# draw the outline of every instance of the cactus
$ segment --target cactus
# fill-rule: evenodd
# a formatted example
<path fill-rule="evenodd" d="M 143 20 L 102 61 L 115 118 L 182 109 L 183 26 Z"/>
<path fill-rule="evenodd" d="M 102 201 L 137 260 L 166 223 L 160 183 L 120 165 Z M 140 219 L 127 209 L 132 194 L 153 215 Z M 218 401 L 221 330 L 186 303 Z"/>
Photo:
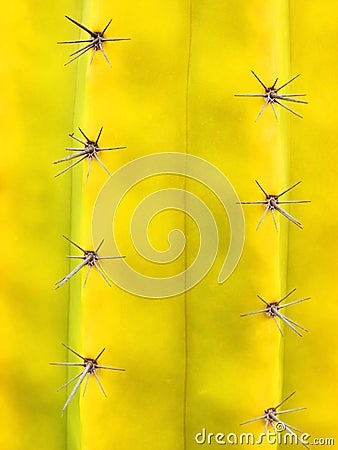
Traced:
<path fill-rule="evenodd" d="M 3 350 L 1 354 L 1 448 L 12 450 L 34 448 L 63 449 L 172 449 L 217 448 L 216 433 L 253 433 L 256 437 L 264 430 L 265 420 L 239 425 L 265 413 L 278 414 L 277 405 L 297 391 L 282 409 L 307 408 L 284 421 L 316 437 L 337 438 L 335 404 L 337 365 L 335 349 L 338 340 L 335 324 L 336 223 L 332 200 L 336 187 L 336 136 L 334 118 L 336 68 L 333 42 L 337 40 L 334 3 L 277 0 L 272 2 L 198 1 L 146 2 L 63 2 L 39 5 L 29 0 L 24 5 L 2 4 L 6 11 L 5 36 L 12 36 L 4 47 L 3 93 L 4 105 L 1 112 L 5 150 L 2 168 L 4 217 L 2 221 L 3 247 L 1 306 Z M 73 146 L 70 134 L 77 137 L 78 126 L 94 144 L 101 129 L 99 145 L 104 148 L 128 147 L 102 154 L 102 162 L 111 174 L 144 155 L 181 152 L 206 160 L 226 175 L 241 200 L 265 201 L 254 182 L 258 180 L 269 194 L 277 194 L 302 179 L 296 191 L 288 191 L 286 199 L 311 199 L 311 205 L 286 205 L 286 211 L 302 223 L 303 231 L 276 213 L 277 232 L 269 214 L 255 231 L 265 206 L 245 207 L 246 240 L 242 256 L 232 275 L 222 284 L 217 281 L 232 235 L 225 211 L 211 189 L 188 177 L 170 175 L 150 178 L 137 185 L 122 202 L 114 230 L 125 262 L 151 277 L 169 277 L 188 268 L 197 256 L 199 229 L 190 217 L 174 210 L 162 212 L 148 225 L 151 244 L 162 252 L 168 249 L 167 233 L 176 228 L 186 233 L 186 249 L 170 264 L 151 264 L 135 252 L 129 233 L 129 221 L 138 203 L 154 190 L 178 188 L 192 192 L 209 206 L 218 228 L 219 244 L 217 257 L 209 273 L 190 290 L 169 298 L 156 299 L 133 295 L 113 284 L 109 288 L 94 266 L 84 287 L 86 267 L 55 291 L 53 284 L 76 266 L 64 256 L 77 254 L 62 237 L 62 233 L 87 250 L 96 250 L 102 238 L 94 231 L 93 212 L 101 191 L 110 176 L 93 159 L 89 178 L 85 160 L 54 180 L 58 168 L 50 163 L 64 158 L 64 148 Z M 262 98 L 236 98 L 233 94 L 265 92 L 250 73 L 251 69 L 270 87 L 279 76 L 279 86 L 301 73 L 292 83 L 292 93 L 306 93 L 309 105 L 294 105 L 302 120 L 276 104 L 277 121 L 268 107 L 257 122 L 253 121 L 264 104 Z M 131 42 L 103 42 L 111 67 L 98 51 L 91 63 L 92 49 L 64 68 L 71 46 L 56 46 L 56 42 L 88 37 L 63 16 L 67 15 L 94 31 L 103 30 L 112 17 L 107 37 L 131 37 Z M 97 373 L 107 395 L 105 399 L 92 376 L 84 397 L 77 391 L 62 414 L 61 410 L 74 386 L 63 394 L 55 390 L 80 372 L 75 368 L 62 369 L 47 365 L 51 361 L 76 362 L 61 342 L 82 355 L 90 376 L 95 365 L 126 369 L 125 373 L 102 370 Z M 247 319 L 239 316 L 260 309 L 258 297 L 273 305 L 297 287 L 289 302 L 311 297 L 310 301 L 285 309 L 285 316 L 310 330 L 301 338 L 281 320 L 282 337 L 273 318 L 261 313 Z M 104 275 L 122 271 L 124 260 L 102 262 Z M 106 239 L 97 254 L 114 256 Z M 194 198 L 182 194 L 187 208 Z"/>

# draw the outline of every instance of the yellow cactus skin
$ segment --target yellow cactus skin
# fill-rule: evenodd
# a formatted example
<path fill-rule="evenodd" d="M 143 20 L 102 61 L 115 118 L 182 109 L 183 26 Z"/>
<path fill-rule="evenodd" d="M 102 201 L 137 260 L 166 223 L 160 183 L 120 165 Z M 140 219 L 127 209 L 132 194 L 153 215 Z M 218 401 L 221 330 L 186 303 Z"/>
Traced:
<path fill-rule="evenodd" d="M 68 142 L 67 133 L 72 131 L 74 114 L 74 98 L 75 72 L 67 73 L 61 69 L 64 61 L 62 51 L 55 43 L 68 32 L 63 16 L 65 11 L 76 16 L 80 12 L 80 1 L 61 1 L 52 3 L 39 1 L 38 9 L 35 1 L 0 3 L 6 17 L 3 21 L 2 29 L 8 43 L 2 47 L 0 121 L 2 129 L 1 196 L 2 217 L 1 222 L 2 241 L 0 310 L 1 330 L 0 420 L 1 424 L 0 445 L 1 449 L 18 450 L 32 448 L 45 448 L 59 450 L 64 447 L 67 434 L 67 422 L 61 415 L 60 401 L 64 397 L 56 389 L 65 382 L 65 371 L 48 366 L 51 360 L 63 360 L 67 357 L 60 344 L 68 341 L 68 288 L 56 293 L 53 284 L 70 269 L 65 256 L 67 249 L 61 234 L 70 235 L 71 183 L 71 178 L 66 177 L 62 180 L 54 180 L 55 168 L 52 163 L 63 151 Z"/>
<path fill-rule="evenodd" d="M 219 448 L 214 439 L 211 445 L 199 445 L 194 438 L 203 428 L 212 433 L 263 432 L 263 421 L 241 427 L 239 423 L 257 416 L 296 389 L 297 394 L 287 407 L 305 406 L 309 409 L 284 420 L 316 437 L 334 437 L 337 443 L 336 420 L 337 334 L 335 325 L 336 299 L 336 223 L 333 199 L 336 191 L 335 81 L 338 73 L 332 44 L 337 41 L 335 2 L 276 1 L 227 1 L 113 2 L 99 0 L 94 3 L 77 1 L 35 5 L 32 1 L 2 5 L 9 20 L 4 23 L 6 37 L 15 33 L 15 39 L 3 49 L 10 69 L 2 70 L 5 108 L 0 111 L 5 152 L 1 167 L 6 217 L 2 219 L 3 248 L 1 304 L 1 339 L 6 345 L 0 356 L 1 367 L 0 398 L 4 400 L 1 410 L 1 449 L 37 448 L 83 450 L 175 449 Z M 88 183 L 85 179 L 86 169 L 78 167 L 54 181 L 55 168 L 50 164 L 69 143 L 67 133 L 81 126 L 92 139 L 103 125 L 101 145 L 128 145 L 128 149 L 103 155 L 103 161 L 111 171 L 142 155 L 175 150 L 202 157 L 217 166 L 230 180 L 242 200 L 261 200 L 255 178 L 274 194 L 302 178 L 303 182 L 289 198 L 310 198 L 313 204 L 293 206 L 290 210 L 304 225 L 303 232 L 279 217 L 277 234 L 269 214 L 258 232 L 254 231 L 263 211 L 260 207 L 245 206 L 246 242 L 241 261 L 232 276 L 221 286 L 216 279 L 227 250 L 229 228 L 224 213 L 213 196 L 197 183 L 177 177 L 156 180 L 156 189 L 174 186 L 191 190 L 211 207 L 217 221 L 221 243 L 215 266 L 198 286 L 176 298 L 157 300 L 139 298 L 105 283 L 93 269 L 84 290 L 79 275 L 55 294 L 52 284 L 70 269 L 64 255 L 69 251 L 60 234 L 68 234 L 85 248 L 93 246 L 90 231 L 94 203 L 107 176 L 100 166 L 93 163 Z M 55 389 L 65 382 L 65 371 L 48 367 L 48 361 L 71 358 L 58 344 L 63 341 L 90 358 L 106 347 L 100 363 L 125 368 L 126 373 L 98 372 L 108 395 L 105 399 L 93 379 L 84 398 L 76 395 L 62 418 L 60 411 L 64 397 Z M 282 83 L 300 72 L 303 76 L 292 85 L 294 92 L 307 92 L 310 104 L 295 109 L 306 117 L 301 120 L 278 108 L 279 123 L 268 107 L 257 123 L 253 122 L 262 104 L 261 100 L 233 98 L 234 93 L 262 91 L 249 70 L 254 69 L 269 85 L 277 75 Z M 113 67 L 109 67 L 99 52 L 89 66 L 89 54 L 63 69 L 70 47 L 53 48 L 57 40 L 79 35 L 63 18 L 65 13 L 94 29 L 100 29 L 113 17 L 109 35 L 132 37 L 132 42 L 107 44 L 105 48 Z M 197 230 L 190 220 L 175 211 L 158 216 L 150 228 L 150 240 L 160 249 L 166 248 L 168 232 L 175 227 L 187 232 L 187 252 L 170 266 L 153 266 L 147 275 L 158 276 L 179 272 L 191 262 L 196 252 Z M 240 314 L 260 308 L 257 294 L 274 301 L 296 286 L 299 297 L 311 296 L 312 300 L 289 312 L 291 317 L 311 330 L 302 339 L 287 329 L 282 340 L 272 320 L 264 316 L 240 318 Z M 150 268 L 138 258 L 128 237 L 130 214 L 137 203 L 155 187 L 147 182 L 125 201 L 116 232 L 121 241 L 121 252 L 141 270 Z"/>
<path fill-rule="evenodd" d="M 90 383 L 87 393 L 80 405 L 83 430 L 83 448 L 111 448 L 128 449 L 136 447 L 142 449 L 160 447 L 164 450 L 183 447 L 185 348 L 184 295 L 166 300 L 152 300 L 135 297 L 114 286 L 110 289 L 96 272 L 89 280 L 84 293 L 83 311 L 84 317 L 85 348 L 88 353 L 94 353 L 105 346 L 104 361 L 112 365 L 125 368 L 125 373 L 101 373 L 100 376 L 107 392 L 107 400 L 100 394 L 94 382 Z M 88 18 L 98 30 L 113 15 L 110 35 L 132 37 L 130 42 L 107 45 L 106 50 L 113 67 L 109 68 L 101 55 L 96 55 L 88 74 L 86 96 L 86 126 L 94 135 L 101 125 L 105 128 L 101 140 L 106 145 L 128 145 L 127 149 L 104 156 L 104 163 L 113 171 L 127 162 L 146 154 L 167 151 L 184 151 L 185 127 L 185 100 L 188 42 L 185 34 L 188 26 L 188 7 L 178 1 L 162 3 L 152 2 L 136 3 L 132 6 L 116 1 L 113 12 L 109 4 L 101 2 L 92 5 Z M 141 264 L 130 240 L 126 238 L 124 223 L 129 228 L 130 212 L 146 193 L 153 191 L 152 181 L 142 183 L 141 190 L 128 196 L 116 231 L 123 241 L 121 251 L 131 263 Z M 150 238 L 155 245 L 166 248 L 167 234 L 172 228 L 184 228 L 184 215 L 170 212 L 157 219 Z M 97 164 L 84 191 L 86 229 L 90 232 L 93 205 L 100 189 L 108 177 Z M 184 270 L 185 259 L 183 254 L 173 265 L 151 268 L 150 276 L 166 276 Z M 173 182 L 172 178 L 168 180 L 156 180 L 157 189 L 171 187 Z M 95 432 L 92 424 L 99 424 L 106 433 Z M 176 179 L 175 187 L 184 187 L 184 178 Z M 158 233 L 155 227 L 159 227 L 164 233 Z"/>
<path fill-rule="evenodd" d="M 194 182 L 186 181 L 184 186 L 202 198 L 215 212 L 222 238 L 219 259 L 206 278 L 184 296 L 165 300 L 149 300 L 135 297 L 114 287 L 109 289 L 97 274 L 91 277 L 84 292 L 83 313 L 86 352 L 93 354 L 106 345 L 105 361 L 128 369 L 125 374 L 101 373 L 109 398 L 100 397 L 94 385 L 81 402 L 83 433 L 83 448 L 156 448 L 166 449 L 199 448 L 194 436 L 204 428 L 211 432 L 254 432 L 256 436 L 264 429 L 261 423 L 242 428 L 240 423 L 260 414 L 264 408 L 279 403 L 281 394 L 280 337 L 274 323 L 263 317 L 240 319 L 240 314 L 257 308 L 256 293 L 277 300 L 283 294 L 280 265 L 281 239 L 274 229 L 271 217 L 267 217 L 258 233 L 254 230 L 262 212 L 260 207 L 247 210 L 247 244 L 240 264 L 231 278 L 223 285 L 217 285 L 217 275 L 229 237 L 228 227 L 217 202 Z M 262 27 L 262 22 L 250 22 L 251 29 L 246 32 L 248 17 L 259 15 L 265 24 L 280 13 L 278 1 L 267 11 L 264 2 L 253 2 L 244 15 L 239 12 L 234 1 L 225 6 L 213 0 L 207 4 L 172 2 L 164 7 L 155 2 L 135 4 L 132 9 L 121 2 L 115 3 L 116 35 L 132 37 L 132 41 L 122 46 L 106 47 L 113 66 L 111 71 L 100 54 L 96 56 L 87 76 L 86 99 L 86 126 L 94 135 L 103 124 L 105 144 L 128 145 L 128 149 L 103 160 L 118 167 L 128 161 L 149 153 L 165 151 L 185 152 L 205 158 L 223 171 L 243 199 L 260 199 L 260 194 L 254 182 L 256 177 L 273 191 L 279 191 L 288 180 L 280 167 L 287 167 L 283 136 L 288 120 L 282 115 L 280 125 L 268 109 L 259 123 L 253 123 L 261 102 L 232 97 L 235 92 L 257 92 L 257 82 L 251 78 L 250 68 L 254 68 L 271 81 L 277 72 L 286 77 L 290 74 L 275 55 L 284 51 L 282 37 L 272 24 Z M 179 271 L 195 257 L 196 227 L 190 222 L 182 223 L 182 217 L 175 212 L 158 219 L 149 237 L 162 246 L 166 239 L 166 230 L 185 227 L 189 241 L 185 261 L 177 260 L 174 269 Z M 122 240 L 121 251 L 133 264 L 137 259 L 125 231 L 136 203 L 151 190 L 147 183 L 139 197 L 128 200 L 116 231 Z M 84 190 L 85 223 L 89 229 L 95 199 L 107 175 L 97 166 Z M 111 15 L 111 7 L 104 2 L 96 2 L 87 18 L 99 29 Z M 159 267 L 152 274 L 159 277 L 164 267 Z M 182 179 L 171 182 L 177 187 L 182 187 Z M 156 188 L 165 187 L 165 182 L 157 181 Z M 259 48 L 258 42 L 264 43 L 264 52 Z M 238 30 L 243 30 L 240 44 Z"/>
<path fill-rule="evenodd" d="M 246 242 L 241 261 L 230 279 L 221 286 L 216 284 L 218 264 L 195 289 L 186 294 L 187 335 L 186 449 L 201 448 L 194 440 L 194 435 L 203 428 L 214 434 L 210 448 L 219 448 L 214 435 L 219 432 L 225 434 L 251 432 L 257 437 L 263 430 L 263 422 L 240 427 L 240 423 L 260 415 L 265 408 L 278 403 L 281 389 L 280 369 L 280 337 L 274 323 L 263 316 L 240 318 L 240 314 L 259 308 L 257 293 L 265 298 L 278 299 L 281 293 L 279 259 L 282 243 L 273 226 L 271 217 L 267 217 L 257 233 L 255 229 L 263 210 L 259 207 L 248 206 L 245 210 L 246 222 Z M 279 13 L 279 4 L 275 2 L 266 9 L 266 2 L 254 1 L 239 11 L 236 2 L 227 3 L 226 8 L 219 1 L 192 2 L 191 50 L 188 121 L 188 152 L 205 157 L 219 168 L 229 178 L 242 200 L 258 200 L 261 196 L 253 180 L 258 179 L 273 192 L 279 191 L 285 180 L 280 168 L 284 158 L 281 125 L 275 121 L 271 111 L 267 110 L 258 122 L 253 122 L 262 104 L 259 100 L 233 98 L 234 93 L 261 91 L 249 69 L 257 70 L 268 84 L 275 74 L 284 70 L 278 57 L 283 48 L 284 42 L 272 23 Z M 216 213 L 223 242 L 220 247 L 220 256 L 225 256 L 229 235 L 228 226 L 221 214 Z M 264 52 L 259 44 L 264 42 Z M 263 447 L 275 447 L 264 443 Z"/>
<path fill-rule="evenodd" d="M 284 374 L 284 393 L 297 388 L 297 396 L 308 410 L 302 417 L 302 429 L 311 433 L 312 438 L 334 438 L 336 446 L 338 441 L 337 423 L 337 414 L 335 410 L 335 400 L 338 394 L 337 379 L 338 362 L 336 351 L 338 344 L 336 320 L 338 288 L 336 281 L 337 268 L 337 215 L 335 211 L 335 198 L 337 190 L 337 135 L 335 122 L 336 118 L 337 93 L 331 89 L 337 78 L 338 68 L 334 43 L 338 37 L 338 31 L 336 26 L 337 14 L 334 2 L 326 1 L 321 6 L 301 1 L 293 1 L 290 6 L 291 25 L 290 30 L 291 49 L 290 56 L 294 70 L 304 74 L 302 85 L 305 91 L 309 93 L 309 104 L 306 115 L 306 124 L 292 121 L 290 143 L 291 151 L 290 166 L 292 179 L 298 178 L 304 180 L 302 189 L 313 203 L 302 212 L 302 219 L 307 225 L 299 235 L 290 227 L 288 265 L 287 277 L 289 287 L 296 287 L 301 292 L 311 296 L 311 301 L 294 315 L 296 322 L 299 318 L 310 331 L 302 342 L 289 339 L 289 332 L 285 341 Z M 304 41 L 309 51 L 304 52 Z M 321 35 L 320 41 L 315 37 Z"/>

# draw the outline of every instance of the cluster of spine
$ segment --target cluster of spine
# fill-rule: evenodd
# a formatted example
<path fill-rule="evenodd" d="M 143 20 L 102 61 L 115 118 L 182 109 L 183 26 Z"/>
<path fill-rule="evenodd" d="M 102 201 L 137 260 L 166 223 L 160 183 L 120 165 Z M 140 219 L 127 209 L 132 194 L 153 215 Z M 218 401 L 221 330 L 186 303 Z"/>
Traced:
<path fill-rule="evenodd" d="M 252 205 L 262 205 L 266 208 L 256 228 L 257 232 L 267 214 L 271 212 L 275 228 L 278 229 L 275 213 L 277 211 L 283 216 L 298 227 L 302 229 L 302 224 L 279 205 L 286 204 L 308 203 L 310 200 L 280 200 L 281 197 L 301 183 L 301 180 L 278 194 L 270 194 L 264 189 L 260 183 L 256 180 L 257 185 L 264 195 L 266 199 L 255 201 L 247 201 L 241 202 L 241 204 Z M 278 319 L 292 330 L 299 336 L 302 337 L 301 330 L 307 332 L 308 330 L 282 313 L 280 309 L 303 302 L 310 299 L 310 297 L 303 298 L 282 304 L 286 299 L 294 293 L 296 289 L 293 289 L 277 301 L 269 302 L 259 295 L 257 295 L 264 305 L 264 309 L 242 314 L 241 317 L 259 314 L 264 314 L 273 319 L 282 337 L 284 337 L 283 331 Z M 278 119 L 275 106 L 276 103 L 298 117 L 303 117 L 280 101 L 284 101 L 307 104 L 307 102 L 294 98 L 304 96 L 307 94 L 281 94 L 279 91 L 297 78 L 299 74 L 295 76 L 278 88 L 276 86 L 278 79 L 277 77 L 271 87 L 266 86 L 253 70 L 253 74 L 265 90 L 263 94 L 235 94 L 236 96 L 247 97 L 259 97 L 264 99 L 264 104 L 256 118 L 258 120 L 267 106 L 270 104 L 277 121 Z M 260 416 L 242 423 L 242 425 L 257 421 L 264 420 L 265 424 L 263 434 L 264 438 L 270 426 L 276 434 L 285 431 L 289 434 L 294 437 L 296 443 L 301 443 L 304 447 L 309 448 L 308 444 L 297 434 L 301 431 L 283 421 L 277 416 L 286 413 L 306 409 L 304 408 L 294 408 L 282 411 L 277 411 L 277 409 L 296 393 L 292 392 L 277 405 L 264 410 L 264 414 Z"/>
<path fill-rule="evenodd" d="M 73 133 L 68 135 L 73 139 L 83 145 L 83 147 L 67 147 L 66 150 L 73 153 L 71 155 L 55 161 L 52 164 L 57 164 L 65 162 L 71 162 L 71 164 L 54 176 L 58 177 L 87 158 L 88 164 L 86 179 L 88 181 L 92 160 L 98 162 L 108 175 L 112 175 L 100 158 L 99 153 L 106 151 L 113 151 L 126 148 L 125 146 L 119 147 L 100 147 L 99 142 L 103 129 L 101 128 L 95 140 L 90 139 L 79 126 L 79 130 L 85 140 L 78 138 Z M 103 369 L 115 371 L 124 371 L 125 369 L 101 365 L 98 361 L 105 349 L 104 347 L 95 358 L 89 358 L 83 356 L 65 344 L 63 344 L 66 348 L 81 359 L 81 362 L 53 362 L 52 365 L 58 365 L 72 367 L 82 367 L 81 372 L 72 378 L 58 389 L 61 390 L 77 380 L 61 411 L 64 411 L 84 381 L 85 381 L 84 392 L 85 393 L 91 375 L 94 376 L 102 392 L 106 396 L 103 386 L 97 374 L 97 369 Z M 85 266 L 87 267 L 87 271 L 84 282 L 85 287 L 91 268 L 95 268 L 99 273 L 107 284 L 111 286 L 107 276 L 100 264 L 100 260 L 122 258 L 125 256 L 103 256 L 98 252 L 103 244 L 103 239 L 95 250 L 86 250 L 66 236 L 63 236 L 67 241 L 83 253 L 81 256 L 73 255 L 68 255 L 67 258 L 73 259 L 81 261 L 72 271 L 56 283 L 56 289 L 59 288 L 67 282 Z M 110 20 L 103 30 L 99 32 L 92 31 L 72 18 L 66 16 L 66 18 L 89 34 L 89 39 L 69 41 L 61 41 L 60 44 L 71 44 L 82 43 L 86 45 L 70 54 L 71 58 L 65 65 L 67 65 L 81 56 L 89 50 L 93 50 L 91 61 L 97 51 L 101 51 L 109 65 L 111 65 L 103 46 L 104 42 L 129 40 L 129 38 L 106 38 L 104 34 L 112 21 Z"/>

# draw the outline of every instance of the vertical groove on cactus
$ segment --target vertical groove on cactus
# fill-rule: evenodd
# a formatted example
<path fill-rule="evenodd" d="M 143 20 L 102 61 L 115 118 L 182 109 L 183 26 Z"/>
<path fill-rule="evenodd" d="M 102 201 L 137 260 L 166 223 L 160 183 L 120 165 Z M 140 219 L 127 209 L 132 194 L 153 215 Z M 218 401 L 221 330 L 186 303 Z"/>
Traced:
<path fill-rule="evenodd" d="M 289 0 L 279 0 L 278 13 L 280 21 L 278 29 L 280 42 L 279 49 L 278 63 L 279 75 L 287 80 L 297 74 L 291 73 L 290 50 L 290 23 Z M 299 180 L 290 180 L 290 121 L 293 120 L 288 113 L 280 113 L 280 123 L 281 157 L 280 162 L 281 186 L 283 189 Z M 287 276 L 288 272 L 289 244 L 289 229 L 291 225 L 288 220 L 280 220 L 280 227 L 279 265 L 280 279 L 280 291 L 281 297 L 287 293 L 289 288 Z M 279 348 L 279 396 L 281 400 L 286 393 L 284 389 L 284 375 L 285 365 L 284 358 L 285 338 L 281 338 Z M 281 326 L 284 333 L 285 327 L 283 322 Z"/>
<path fill-rule="evenodd" d="M 186 77 L 186 94 L 185 113 L 185 153 L 189 154 L 190 150 L 189 139 L 190 115 L 189 113 L 190 105 L 190 77 L 192 48 L 192 32 L 193 26 L 192 22 L 193 18 L 193 0 L 188 0 L 187 5 L 187 39 L 188 43 L 187 48 Z M 183 416 L 182 424 L 183 438 L 183 449 L 186 450 L 188 446 L 187 425 L 187 416 L 188 412 L 187 407 L 187 401 L 189 377 L 188 370 L 189 359 L 188 312 L 187 295 L 185 292 L 184 297 L 184 371 Z M 188 229 L 186 219 L 184 216 L 184 233 L 188 243 Z M 189 264 L 186 251 L 185 250 L 184 259 L 184 265 L 186 271 L 188 268 Z M 187 180 L 185 177 L 183 187 L 185 192 L 187 189 Z M 185 210 L 187 210 L 187 198 L 185 194 Z"/>
<path fill-rule="evenodd" d="M 83 353 L 83 342 L 84 338 L 82 309 L 83 307 L 83 284 L 84 276 L 82 271 L 69 281 L 67 288 L 69 293 L 68 302 L 68 339 L 67 344 Z M 90 228 L 86 229 L 83 219 L 83 180 L 86 170 L 83 164 L 79 164 L 71 170 L 71 174 L 62 175 L 71 177 L 71 189 L 70 193 L 71 201 L 70 228 L 70 237 L 82 246 L 82 242 L 86 236 L 90 234 Z M 69 130 L 70 133 L 77 132 L 78 128 L 83 126 L 86 99 L 85 95 L 87 74 L 90 69 L 88 62 L 89 54 L 84 57 L 79 59 L 70 66 L 65 67 L 64 70 L 71 71 L 76 71 L 76 80 L 74 100 L 74 112 L 72 130 Z M 80 405 L 79 398 L 82 394 L 81 388 L 65 412 L 67 424 L 67 450 L 82 450 L 82 426 L 80 416 Z M 88 20 L 89 1 L 83 0 L 77 18 L 84 23 Z M 68 28 L 72 30 L 73 36 L 77 33 L 79 38 L 82 34 L 82 30 L 76 30 L 69 26 Z M 68 368 L 67 379 L 71 379 L 72 370 Z M 74 250 L 71 245 L 68 245 L 69 254 L 73 254 Z M 67 396 L 73 387 L 71 384 L 67 389 Z M 70 260 L 70 265 L 74 266 L 74 261 Z M 67 357 L 71 356 L 67 351 Z M 86 237 L 86 246 L 88 241 Z"/>

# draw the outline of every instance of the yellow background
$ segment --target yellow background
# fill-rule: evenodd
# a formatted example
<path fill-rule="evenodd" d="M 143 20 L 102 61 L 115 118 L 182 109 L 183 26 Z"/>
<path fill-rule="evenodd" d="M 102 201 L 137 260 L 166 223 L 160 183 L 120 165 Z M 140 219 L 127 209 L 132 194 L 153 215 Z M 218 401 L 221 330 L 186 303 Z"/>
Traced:
<path fill-rule="evenodd" d="M 1 307 L 0 444 L 4 449 L 153 449 L 170 450 L 199 448 L 193 437 L 204 428 L 213 433 L 262 432 L 263 422 L 242 427 L 238 424 L 257 416 L 296 389 L 296 396 L 285 405 L 289 408 L 304 406 L 308 409 L 285 417 L 285 421 L 317 437 L 336 437 L 337 360 L 337 224 L 335 207 L 337 187 L 337 133 L 336 118 L 338 65 L 336 61 L 337 15 L 336 1 L 308 2 L 303 0 L 199 1 L 79 1 L 48 3 L 29 0 L 2 2 L 1 115 L 2 138 L 1 181 Z M 57 168 L 50 163 L 62 157 L 78 125 L 93 139 L 103 125 L 102 145 L 128 145 L 126 150 L 102 156 L 111 172 L 137 157 L 156 152 L 177 151 L 203 157 L 224 172 L 242 200 L 261 200 L 255 178 L 274 194 L 302 179 L 290 198 L 311 199 L 311 204 L 293 206 L 289 211 L 305 225 L 302 231 L 282 218 L 278 235 L 268 215 L 258 232 L 254 230 L 263 211 L 260 207 L 245 206 L 247 236 L 242 258 L 232 277 L 221 286 L 216 280 L 226 249 L 223 243 L 213 269 L 197 287 L 175 299 L 159 300 L 139 299 L 113 286 L 110 290 L 94 270 L 84 290 L 79 275 L 55 292 L 53 284 L 70 270 L 65 256 L 70 249 L 61 234 L 70 236 L 84 247 L 91 247 L 91 216 L 96 197 L 108 175 L 94 163 L 88 183 L 84 182 L 85 164 L 54 180 Z M 77 393 L 64 416 L 60 415 L 66 392 L 55 392 L 70 376 L 65 369 L 49 366 L 50 361 L 75 361 L 61 345 L 62 341 L 91 358 L 106 346 L 101 363 L 126 368 L 126 373 L 99 372 L 109 398 L 105 399 L 93 379 L 83 400 Z M 307 93 L 308 105 L 296 105 L 294 109 L 305 117 L 301 120 L 278 107 L 278 123 L 269 107 L 257 123 L 253 122 L 263 102 L 259 99 L 234 98 L 234 93 L 261 92 L 261 88 L 250 72 L 251 68 L 269 85 L 278 76 L 281 84 L 300 72 L 301 76 L 289 88 L 292 93 Z M 106 36 L 132 37 L 131 41 L 105 45 L 112 69 L 99 52 L 89 66 L 90 52 L 65 68 L 64 64 L 75 46 L 56 46 L 57 40 L 78 39 L 78 30 L 64 18 L 65 13 L 94 29 L 102 29 L 110 18 L 114 18 Z M 282 340 L 274 323 L 263 315 L 240 319 L 238 315 L 261 307 L 257 294 L 268 300 L 277 300 L 296 286 L 298 298 L 310 296 L 310 301 L 290 309 L 289 316 L 310 330 L 302 339 L 287 328 Z M 169 224 L 186 231 L 191 244 L 175 265 L 178 272 L 193 259 L 196 228 L 180 214 L 159 218 L 158 230 Z M 228 239 L 228 228 L 215 199 L 192 181 L 173 178 L 172 186 L 191 189 L 213 207 L 221 236 Z M 153 228 L 155 242 L 159 232 Z M 121 234 L 127 225 L 121 222 Z"/>

